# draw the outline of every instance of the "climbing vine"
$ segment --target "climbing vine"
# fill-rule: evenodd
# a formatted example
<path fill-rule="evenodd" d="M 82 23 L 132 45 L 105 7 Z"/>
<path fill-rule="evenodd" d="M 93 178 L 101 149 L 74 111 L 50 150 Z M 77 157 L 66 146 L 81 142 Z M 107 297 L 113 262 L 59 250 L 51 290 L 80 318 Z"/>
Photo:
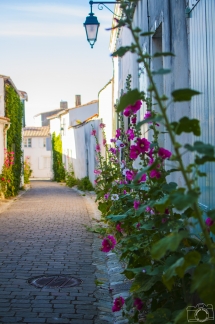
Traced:
<path fill-rule="evenodd" d="M 52 142 L 53 160 L 53 164 L 54 180 L 59 182 L 65 180 L 65 171 L 64 166 L 62 160 L 62 142 L 61 137 L 60 135 L 56 136 L 55 131 L 52 135 Z"/>
<path fill-rule="evenodd" d="M 10 118 L 10 127 L 7 133 L 7 150 L 14 153 L 14 162 L 12 166 L 11 172 L 13 176 L 11 176 L 11 182 L 12 180 L 11 186 L 8 186 L 6 195 L 9 196 L 7 197 L 16 195 L 19 191 L 23 164 L 22 161 L 22 131 L 23 109 L 23 105 L 21 101 L 19 96 L 13 87 L 7 84 L 5 88 L 5 113 L 6 117 Z M 13 190 L 10 189 L 13 188 Z"/>

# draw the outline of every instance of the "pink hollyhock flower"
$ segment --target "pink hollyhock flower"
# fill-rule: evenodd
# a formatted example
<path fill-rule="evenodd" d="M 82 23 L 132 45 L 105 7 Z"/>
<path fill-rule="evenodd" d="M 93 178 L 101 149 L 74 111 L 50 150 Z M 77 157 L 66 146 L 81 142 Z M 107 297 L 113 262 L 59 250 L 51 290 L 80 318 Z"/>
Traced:
<path fill-rule="evenodd" d="M 205 224 L 210 227 L 214 224 L 214 220 L 209 217 L 205 220 Z"/>
<path fill-rule="evenodd" d="M 158 152 L 158 156 L 162 158 L 162 159 L 166 159 L 171 157 L 172 153 L 169 151 L 163 148 L 159 148 Z"/>
<path fill-rule="evenodd" d="M 116 154 L 117 152 L 118 151 L 114 148 L 110 148 L 109 150 L 112 154 Z"/>
<path fill-rule="evenodd" d="M 144 118 L 145 120 L 152 117 L 151 111 L 146 111 L 145 116 L 144 114 Z"/>
<path fill-rule="evenodd" d="M 136 143 L 138 148 L 141 153 L 145 153 L 149 150 L 150 146 L 150 142 L 146 139 L 144 138 L 140 139 L 142 138 L 137 138 L 137 142 Z"/>
<path fill-rule="evenodd" d="M 127 170 L 126 173 L 126 178 L 130 181 L 132 181 L 134 179 L 135 173 L 133 171 Z"/>
<path fill-rule="evenodd" d="M 155 170 L 151 170 L 149 175 L 151 179 L 152 178 L 156 178 L 159 179 L 161 177 L 161 173 L 158 171 L 154 169 Z"/>
<path fill-rule="evenodd" d="M 125 108 L 123 113 L 126 117 L 130 117 L 132 114 L 136 114 L 137 112 L 140 108 L 142 104 L 141 100 L 137 100 L 135 104 L 133 105 L 129 105 L 129 106 Z"/>
<path fill-rule="evenodd" d="M 134 204 L 134 209 L 137 210 L 138 209 L 140 205 L 140 201 L 136 201 L 135 199 Z"/>
<path fill-rule="evenodd" d="M 5 178 L 3 177 L 2 176 L 1 181 L 5 181 Z"/>
<path fill-rule="evenodd" d="M 106 126 L 104 123 L 100 123 L 99 127 L 102 129 Z"/>
<path fill-rule="evenodd" d="M 96 151 L 99 152 L 100 152 L 101 149 L 99 144 L 97 144 L 96 147 Z"/>
<path fill-rule="evenodd" d="M 123 112 L 124 116 L 129 117 L 130 117 L 131 113 L 132 113 L 129 107 L 126 107 Z"/>
<path fill-rule="evenodd" d="M 121 227 L 121 223 L 120 223 L 116 225 L 116 230 L 121 233 L 123 230 Z"/>
<path fill-rule="evenodd" d="M 112 309 L 113 312 L 120 311 L 123 306 L 125 302 L 124 298 L 123 297 L 119 297 L 115 299 L 114 302 Z"/>
<path fill-rule="evenodd" d="M 97 184 L 99 182 L 96 180 L 94 180 L 94 183 Z"/>
<path fill-rule="evenodd" d="M 143 305 L 144 305 L 142 300 L 139 298 L 135 298 L 134 300 L 133 307 L 134 305 L 137 309 L 138 310 L 140 311 L 143 307 Z"/>
<path fill-rule="evenodd" d="M 131 159 L 136 159 L 139 155 L 141 153 L 138 146 L 135 145 L 131 145 L 130 150 L 130 155 L 129 155 Z"/>
<path fill-rule="evenodd" d="M 116 139 L 114 138 L 109 140 L 111 141 L 109 142 L 111 142 L 115 143 L 116 141 Z"/>
<path fill-rule="evenodd" d="M 168 220 L 168 218 L 162 218 L 162 223 L 165 224 Z"/>
<path fill-rule="evenodd" d="M 108 252 L 113 249 L 114 249 L 115 246 L 117 242 L 115 238 L 113 237 L 115 236 L 109 235 L 107 237 L 103 239 L 102 244 L 102 248 L 100 249 L 104 252 Z"/>
<path fill-rule="evenodd" d="M 131 120 L 132 124 L 136 124 L 137 118 L 136 116 L 132 117 Z"/>
<path fill-rule="evenodd" d="M 108 199 L 110 195 L 110 193 L 106 193 L 104 196 L 104 199 L 108 200 Z"/>
<path fill-rule="evenodd" d="M 146 212 L 150 212 L 152 210 L 151 207 L 147 206 L 145 210 Z"/>
<path fill-rule="evenodd" d="M 119 129 L 117 129 L 116 132 L 116 138 L 119 138 L 121 134 L 121 130 Z"/>
<path fill-rule="evenodd" d="M 97 174 L 101 174 L 101 170 L 94 170 L 94 173 Z"/>
<path fill-rule="evenodd" d="M 138 183 L 143 182 L 147 181 L 146 180 L 147 175 L 145 174 L 143 174 L 141 178 L 138 182 Z"/>
<path fill-rule="evenodd" d="M 103 145 L 105 146 L 107 142 L 106 139 L 103 139 Z"/>
<path fill-rule="evenodd" d="M 127 181 L 125 180 L 120 180 L 120 184 L 127 184 Z"/>
<path fill-rule="evenodd" d="M 128 138 L 129 140 L 133 140 L 135 136 L 133 129 L 128 129 L 126 133 L 128 136 Z"/>
<path fill-rule="evenodd" d="M 136 228 L 139 229 L 141 225 L 140 223 L 137 223 Z"/>
<path fill-rule="evenodd" d="M 96 130 L 94 128 L 91 133 L 91 135 L 95 136 L 96 134 Z"/>
<path fill-rule="evenodd" d="M 123 190 L 123 194 L 127 194 L 127 191 L 125 190 Z"/>

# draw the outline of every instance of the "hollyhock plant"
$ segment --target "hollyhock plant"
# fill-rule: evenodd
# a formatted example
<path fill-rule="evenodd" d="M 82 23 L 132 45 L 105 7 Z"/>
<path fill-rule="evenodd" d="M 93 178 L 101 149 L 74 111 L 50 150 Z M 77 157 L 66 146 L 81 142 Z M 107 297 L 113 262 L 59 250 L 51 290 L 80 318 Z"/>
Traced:
<path fill-rule="evenodd" d="M 137 118 L 136 116 L 135 116 L 131 118 L 131 122 L 132 124 L 136 124 Z"/>
<path fill-rule="evenodd" d="M 103 139 L 103 145 L 105 146 L 107 142 L 106 139 Z"/>
<path fill-rule="evenodd" d="M 136 307 L 137 310 L 140 311 L 142 310 L 143 306 L 144 305 L 142 300 L 139 298 L 135 298 L 134 301 L 133 306 Z"/>
<path fill-rule="evenodd" d="M 116 138 L 119 138 L 121 134 L 121 130 L 119 129 L 117 129 L 116 132 Z"/>
<path fill-rule="evenodd" d="M 114 300 L 114 305 L 113 303 L 112 310 L 113 312 L 120 311 L 122 308 L 125 302 L 124 298 L 120 296 L 121 297 L 119 297 Z"/>
<path fill-rule="evenodd" d="M 126 133 L 128 136 L 128 140 L 133 140 L 135 136 L 134 131 L 133 129 L 128 129 Z"/>
<path fill-rule="evenodd" d="M 126 172 L 126 178 L 130 181 L 132 181 L 134 178 L 136 174 L 136 173 L 130 170 L 129 170 L 127 171 Z"/>
<path fill-rule="evenodd" d="M 131 159 L 135 160 L 139 155 L 141 153 L 138 147 L 139 146 L 133 145 L 131 145 L 130 150 L 130 155 L 129 155 Z"/>
<path fill-rule="evenodd" d="M 168 220 L 168 218 L 162 218 L 162 221 L 161 221 L 164 225 Z"/>
<path fill-rule="evenodd" d="M 115 140 L 117 139 L 114 138 L 110 139 L 111 144 L 112 143 L 115 143 L 117 141 Z"/>
<path fill-rule="evenodd" d="M 135 199 L 134 204 L 134 209 L 137 210 L 138 209 L 140 205 L 140 201 L 136 201 Z"/>
<path fill-rule="evenodd" d="M 117 140 L 116 142 L 116 146 L 120 148 L 122 148 L 126 145 L 120 140 Z"/>
<path fill-rule="evenodd" d="M 141 179 L 137 182 L 139 183 L 147 181 L 146 180 L 147 175 L 145 174 L 144 173 L 141 177 Z"/>
<path fill-rule="evenodd" d="M 145 120 L 152 117 L 151 111 L 146 111 L 145 115 L 144 116 L 144 120 Z"/>
<path fill-rule="evenodd" d="M 115 155 L 117 152 L 118 151 L 114 148 L 110 148 L 109 151 L 113 154 Z"/>
<path fill-rule="evenodd" d="M 94 129 L 91 131 L 91 135 L 95 136 L 96 134 L 96 130 Z"/>
<path fill-rule="evenodd" d="M 136 114 L 137 112 L 140 108 L 142 104 L 141 100 L 137 100 L 135 104 L 134 105 L 130 105 L 124 109 L 123 113 L 126 117 L 130 117 L 132 114 Z"/>
<path fill-rule="evenodd" d="M 102 243 L 102 247 L 101 249 L 102 251 L 107 253 L 108 252 L 113 249 L 114 249 L 115 245 L 116 247 L 117 242 L 114 236 L 110 235 L 109 235 L 103 239 Z"/>
<path fill-rule="evenodd" d="M 163 148 L 159 148 L 158 152 L 158 156 L 162 158 L 163 160 L 171 157 L 172 153 L 169 151 Z"/>
<path fill-rule="evenodd" d="M 107 200 L 109 199 L 110 193 L 106 193 L 104 196 L 104 199 Z"/>
<path fill-rule="evenodd" d="M 96 147 L 95 151 L 96 150 L 98 152 L 100 152 L 101 148 L 100 149 L 100 144 L 97 144 Z"/>
<path fill-rule="evenodd" d="M 102 129 L 106 126 L 104 123 L 100 123 L 99 127 Z"/>
<path fill-rule="evenodd" d="M 161 177 L 161 173 L 158 171 L 154 169 L 155 170 L 151 170 L 149 175 L 151 179 L 152 178 L 156 178 L 159 179 Z"/>
<path fill-rule="evenodd" d="M 114 201 L 120 200 L 119 199 L 119 198 L 118 194 L 112 194 L 111 196 L 111 200 Z"/>
<path fill-rule="evenodd" d="M 205 224 L 210 227 L 214 224 L 214 220 L 209 217 L 205 220 Z"/>
<path fill-rule="evenodd" d="M 150 142 L 146 139 L 144 138 L 140 139 L 142 138 L 137 138 L 137 142 L 136 142 L 138 149 L 141 153 L 145 153 L 149 150 L 150 146 Z"/>
<path fill-rule="evenodd" d="M 121 227 L 121 223 L 118 223 L 116 226 L 116 230 L 121 233 L 122 233 L 123 229 Z"/>
<path fill-rule="evenodd" d="M 94 173 L 99 175 L 100 173 L 101 175 L 101 170 L 94 170 Z"/>

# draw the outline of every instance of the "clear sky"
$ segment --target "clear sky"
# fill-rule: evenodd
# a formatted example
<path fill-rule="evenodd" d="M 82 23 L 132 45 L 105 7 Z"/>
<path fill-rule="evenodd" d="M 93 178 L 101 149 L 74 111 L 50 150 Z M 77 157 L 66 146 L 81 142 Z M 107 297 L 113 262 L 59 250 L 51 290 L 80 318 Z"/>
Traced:
<path fill-rule="evenodd" d="M 112 61 L 109 51 L 110 30 L 105 32 L 105 28 L 111 27 L 112 15 L 105 7 L 101 12 L 94 4 L 93 9 L 100 23 L 99 33 L 97 41 L 92 49 L 87 41 L 83 23 L 90 10 L 89 1 L 85 0 L 0 0 L 0 74 L 10 76 L 18 89 L 27 92 L 29 97 L 26 107 L 27 126 L 33 125 L 33 116 L 40 112 L 58 108 L 61 100 L 68 101 L 69 107 L 73 107 L 75 94 L 81 94 L 83 103 L 97 99 L 99 90 L 112 78 Z M 109 6 L 114 9 L 113 5 Z"/>

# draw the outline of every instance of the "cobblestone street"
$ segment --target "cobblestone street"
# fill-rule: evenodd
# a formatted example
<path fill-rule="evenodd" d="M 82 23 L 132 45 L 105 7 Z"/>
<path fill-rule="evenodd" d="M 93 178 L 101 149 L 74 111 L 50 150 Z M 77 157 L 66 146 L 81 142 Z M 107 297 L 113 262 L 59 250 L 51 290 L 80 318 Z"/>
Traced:
<path fill-rule="evenodd" d="M 93 258 L 93 244 L 94 234 L 86 230 L 83 224 L 90 226 L 91 221 L 84 197 L 69 188 L 53 182 L 45 181 L 33 181 L 31 189 L 11 205 L 7 210 L 0 214 L 0 324 L 19 323 L 31 324 L 42 323 L 70 323 L 75 324 L 106 323 L 111 322 L 111 303 L 109 299 L 104 300 L 105 306 L 104 311 L 110 312 L 109 321 L 99 320 L 99 306 L 98 299 L 102 298 L 101 293 L 97 293 L 98 289 L 95 284 L 96 274 L 96 267 Z M 72 287 L 52 288 L 37 288 L 30 284 L 29 280 L 44 275 L 67 275 L 82 280 L 81 284 Z M 106 309 L 108 304 L 110 311 Z"/>

